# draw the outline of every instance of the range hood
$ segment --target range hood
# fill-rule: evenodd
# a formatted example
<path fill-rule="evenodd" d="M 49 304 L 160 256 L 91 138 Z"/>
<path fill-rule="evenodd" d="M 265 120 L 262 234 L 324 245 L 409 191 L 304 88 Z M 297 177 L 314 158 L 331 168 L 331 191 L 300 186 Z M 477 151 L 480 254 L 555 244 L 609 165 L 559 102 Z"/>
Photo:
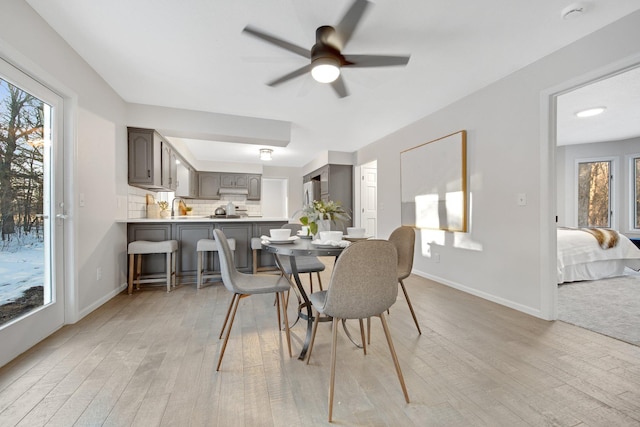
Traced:
<path fill-rule="evenodd" d="M 221 187 L 218 192 L 222 195 L 222 194 L 241 195 L 248 195 L 248 189 L 246 188 L 223 187 L 222 187 Z"/>

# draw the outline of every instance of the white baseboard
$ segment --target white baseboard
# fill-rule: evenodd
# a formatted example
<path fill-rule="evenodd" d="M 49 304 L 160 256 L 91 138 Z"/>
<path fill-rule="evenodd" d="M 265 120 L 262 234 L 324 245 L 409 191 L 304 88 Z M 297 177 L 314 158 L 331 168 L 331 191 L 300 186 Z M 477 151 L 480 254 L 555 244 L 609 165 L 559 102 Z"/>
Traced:
<path fill-rule="evenodd" d="M 120 286 L 104 296 L 80 312 L 79 312 L 77 317 L 73 323 L 75 323 L 80 320 L 105 303 L 120 293 L 127 288 L 127 283 L 120 284 Z"/>
<path fill-rule="evenodd" d="M 479 297 L 496 303 L 536 317 L 545 320 L 549 320 L 544 317 L 542 311 L 539 309 L 520 304 L 513 301 L 471 288 L 424 272 L 413 269 L 412 273 L 424 278 L 429 279 L 442 284 L 456 289 Z"/>

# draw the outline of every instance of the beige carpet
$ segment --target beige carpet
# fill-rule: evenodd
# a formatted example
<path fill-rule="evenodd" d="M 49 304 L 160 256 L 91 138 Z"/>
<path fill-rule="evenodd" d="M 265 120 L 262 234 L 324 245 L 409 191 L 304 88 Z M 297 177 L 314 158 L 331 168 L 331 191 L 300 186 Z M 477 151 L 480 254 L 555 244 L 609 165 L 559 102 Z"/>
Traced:
<path fill-rule="evenodd" d="M 619 277 L 594 281 L 574 282 L 558 286 L 558 319 L 635 345 L 640 346 L 640 274 L 628 269 L 629 274 Z"/>

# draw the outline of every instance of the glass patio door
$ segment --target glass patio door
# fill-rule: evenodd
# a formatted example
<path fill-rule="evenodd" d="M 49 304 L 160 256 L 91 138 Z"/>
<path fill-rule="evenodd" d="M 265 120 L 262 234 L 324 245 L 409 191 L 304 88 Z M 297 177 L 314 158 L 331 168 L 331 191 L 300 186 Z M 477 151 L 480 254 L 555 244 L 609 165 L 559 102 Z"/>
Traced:
<path fill-rule="evenodd" d="M 0 366 L 4 364 L 53 332 L 64 323 L 63 242 L 65 214 L 63 195 L 62 98 L 0 58 L 0 343 Z"/>

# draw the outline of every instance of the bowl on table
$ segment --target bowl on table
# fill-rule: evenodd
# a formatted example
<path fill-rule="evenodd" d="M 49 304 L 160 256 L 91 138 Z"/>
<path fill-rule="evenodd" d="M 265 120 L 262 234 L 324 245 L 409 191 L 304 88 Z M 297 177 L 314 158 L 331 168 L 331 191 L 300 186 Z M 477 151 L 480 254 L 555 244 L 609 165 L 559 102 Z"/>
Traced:
<path fill-rule="evenodd" d="M 347 233 L 348 237 L 359 238 L 363 238 L 365 235 L 365 228 L 349 227 L 347 227 Z"/>
<path fill-rule="evenodd" d="M 342 240 L 343 235 L 342 231 L 320 231 L 319 233 L 320 237 L 320 241 L 325 242 L 329 241 L 332 242 L 337 242 Z"/>
<path fill-rule="evenodd" d="M 271 239 L 281 241 L 289 239 L 291 233 L 291 229 L 270 229 L 270 235 Z"/>

